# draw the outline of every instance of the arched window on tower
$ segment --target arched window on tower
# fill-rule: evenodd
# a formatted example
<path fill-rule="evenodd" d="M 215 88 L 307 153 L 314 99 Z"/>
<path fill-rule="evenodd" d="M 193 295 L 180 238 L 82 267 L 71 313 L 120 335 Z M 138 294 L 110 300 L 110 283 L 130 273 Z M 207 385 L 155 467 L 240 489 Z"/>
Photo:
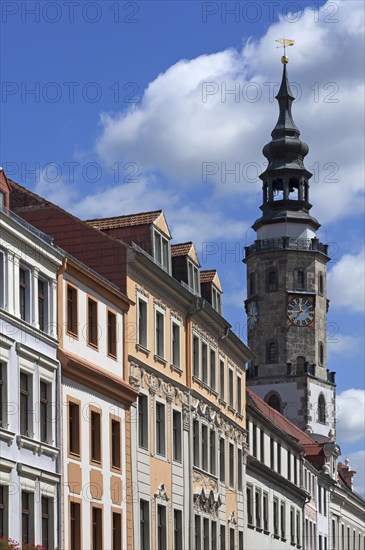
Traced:
<path fill-rule="evenodd" d="M 269 406 L 281 413 L 282 411 L 282 405 L 280 397 L 275 393 L 272 393 L 272 394 L 266 397 L 265 400 Z"/>
<path fill-rule="evenodd" d="M 324 279 L 323 272 L 319 272 L 318 279 L 318 288 L 319 294 L 323 295 L 324 291 Z"/>
<path fill-rule="evenodd" d="M 277 343 L 275 340 L 271 340 L 267 342 L 267 350 L 266 348 L 267 356 L 267 362 L 270 363 L 274 363 L 276 362 L 278 357 L 277 348 Z"/>
<path fill-rule="evenodd" d="M 305 365 L 305 357 L 303 356 L 298 356 L 296 359 L 296 374 L 300 374 L 304 373 Z"/>
<path fill-rule="evenodd" d="M 296 270 L 295 279 L 295 286 L 296 290 L 305 290 L 305 277 L 304 270 L 300 268 Z"/>
<path fill-rule="evenodd" d="M 256 293 L 256 288 L 255 273 L 253 272 L 251 272 L 249 276 L 249 289 L 248 289 L 250 297 Z"/>
<path fill-rule="evenodd" d="M 326 422 L 326 404 L 325 399 L 322 393 L 319 395 L 318 402 L 318 409 L 317 414 L 318 418 L 318 422 L 321 423 L 325 424 Z"/>

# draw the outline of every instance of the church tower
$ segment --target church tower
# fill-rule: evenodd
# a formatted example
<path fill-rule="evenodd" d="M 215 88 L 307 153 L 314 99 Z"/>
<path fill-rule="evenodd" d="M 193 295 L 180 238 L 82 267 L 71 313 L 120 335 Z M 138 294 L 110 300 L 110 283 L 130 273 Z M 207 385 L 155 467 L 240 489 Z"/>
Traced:
<path fill-rule="evenodd" d="M 308 146 L 299 139 L 300 133 L 294 122 L 291 111 L 294 98 L 290 89 L 287 73 L 288 58 L 284 55 L 282 59 L 283 67 L 282 81 L 276 98 L 279 105 L 279 116 L 270 141 L 262 150 L 269 164 L 260 177 L 262 181 L 262 215 L 254 223 L 252 227 L 256 233 L 256 239 L 252 245 L 245 247 L 245 262 L 247 266 L 247 299 L 245 303 L 248 329 L 248 344 L 256 356 L 256 360 L 250 367 L 247 374 L 247 385 L 269 404 L 281 412 L 301 428 L 314 436 L 335 435 L 335 384 L 334 373 L 327 371 L 326 320 L 329 301 L 326 292 L 326 265 L 329 260 L 327 245 L 321 243 L 315 234 L 321 224 L 310 215 L 309 182 L 312 175 L 304 166 L 304 158 L 308 152 Z"/>

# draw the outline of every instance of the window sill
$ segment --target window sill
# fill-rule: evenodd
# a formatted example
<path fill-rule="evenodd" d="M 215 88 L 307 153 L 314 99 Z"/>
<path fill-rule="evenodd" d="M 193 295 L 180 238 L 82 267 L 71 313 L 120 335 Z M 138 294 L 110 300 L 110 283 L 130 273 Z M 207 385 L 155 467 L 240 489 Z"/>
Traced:
<path fill-rule="evenodd" d="M 256 525 L 256 531 L 261 532 L 263 532 L 263 529 L 261 527 L 257 527 Z"/>
<path fill-rule="evenodd" d="M 247 526 L 248 528 L 254 530 L 255 528 L 256 527 L 252 524 L 248 523 Z"/>
<path fill-rule="evenodd" d="M 278 540 L 280 539 L 280 536 L 278 534 L 274 534 L 273 537 Z"/>
<path fill-rule="evenodd" d="M 143 453 L 149 455 L 149 449 L 145 447 L 143 447 L 139 445 L 138 446 L 138 451 Z"/>
<path fill-rule="evenodd" d="M 95 344 L 91 342 L 87 342 L 87 346 L 94 350 L 94 351 L 98 351 L 98 344 Z"/>
<path fill-rule="evenodd" d="M 234 408 L 230 405 L 228 405 L 228 411 L 230 411 L 233 415 L 235 412 Z"/>
<path fill-rule="evenodd" d="M 71 337 L 72 338 L 77 340 L 79 339 L 78 334 L 74 333 L 71 331 L 66 330 L 66 335 Z"/>
<path fill-rule="evenodd" d="M 218 401 L 219 401 L 219 404 L 225 407 L 226 407 L 227 403 L 220 397 Z"/>
<path fill-rule="evenodd" d="M 92 459 L 90 461 L 90 465 L 95 467 L 102 468 L 102 463 L 101 461 L 97 461 Z"/>
<path fill-rule="evenodd" d="M 154 356 L 154 360 L 159 363 L 164 365 L 165 367 L 167 363 L 168 362 L 164 358 L 156 354 Z"/>
<path fill-rule="evenodd" d="M 74 460 L 82 462 L 81 461 L 81 455 L 76 453 L 70 452 L 68 452 L 68 457 Z"/>
<path fill-rule="evenodd" d="M 283 542 L 286 542 L 287 540 L 287 538 L 281 537 L 280 537 Z"/>
<path fill-rule="evenodd" d="M 15 435 L 15 433 L 10 431 L 3 427 L 1 427 L 0 430 L 0 439 L 5 440 L 7 444 L 9 447 L 12 443 L 14 439 Z"/>
<path fill-rule="evenodd" d="M 265 529 L 263 530 L 265 531 L 263 531 L 265 535 L 269 535 L 270 533 L 271 532 Z"/>
<path fill-rule="evenodd" d="M 33 454 L 40 454 L 40 450 L 41 444 L 38 442 L 26 436 L 21 435 L 17 435 L 19 436 L 16 436 L 16 442 L 19 449 L 24 448 L 29 449 L 33 451 Z"/>
<path fill-rule="evenodd" d="M 115 361 L 117 361 L 117 355 L 111 354 L 113 353 L 109 353 L 107 354 L 108 358 L 109 358 Z"/>
<path fill-rule="evenodd" d="M 40 445 L 40 454 L 51 456 L 53 460 L 57 457 L 59 456 L 59 449 L 45 442 L 41 442 Z"/>
<path fill-rule="evenodd" d="M 170 370 L 178 373 L 181 375 L 183 374 L 183 370 L 179 367 L 171 363 L 170 366 Z"/>
<path fill-rule="evenodd" d="M 241 413 L 237 411 L 236 412 L 236 416 L 241 420 L 243 420 L 243 416 L 242 413 Z"/>
<path fill-rule="evenodd" d="M 145 354 L 148 357 L 150 354 L 151 353 L 150 350 L 149 350 L 140 344 L 138 343 L 136 343 L 136 350 L 141 352 Z"/>

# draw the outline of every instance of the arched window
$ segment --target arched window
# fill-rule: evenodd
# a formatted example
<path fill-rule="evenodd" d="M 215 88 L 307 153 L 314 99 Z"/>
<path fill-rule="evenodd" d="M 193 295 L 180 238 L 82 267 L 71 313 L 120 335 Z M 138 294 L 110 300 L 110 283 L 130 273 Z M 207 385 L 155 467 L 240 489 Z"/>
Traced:
<path fill-rule="evenodd" d="M 299 290 L 304 290 L 305 288 L 305 277 L 303 269 L 298 269 L 296 272 L 296 289 Z"/>
<path fill-rule="evenodd" d="M 276 394 L 274 393 L 270 395 L 268 399 L 265 399 L 268 405 L 279 412 L 281 412 L 282 408 L 280 397 Z"/>
<path fill-rule="evenodd" d="M 326 422 L 326 404 L 325 399 L 322 393 L 319 395 L 318 402 L 318 409 L 317 413 L 318 417 L 318 422 L 325 424 Z"/>
<path fill-rule="evenodd" d="M 304 371 L 305 361 L 305 357 L 303 356 L 298 356 L 296 359 L 296 370 L 297 374 L 305 372 Z"/>
<path fill-rule="evenodd" d="M 319 294 L 323 295 L 324 291 L 324 279 L 323 272 L 319 272 L 319 277 L 318 286 Z"/>
<path fill-rule="evenodd" d="M 323 342 L 319 342 L 319 364 L 323 365 L 324 361 L 324 347 Z"/>
<path fill-rule="evenodd" d="M 255 294 L 256 293 L 255 274 L 253 271 L 249 276 L 249 294 L 250 296 Z"/>
<path fill-rule="evenodd" d="M 272 363 L 277 361 L 277 345 L 276 341 L 271 341 L 267 342 L 267 362 L 271 362 Z"/>

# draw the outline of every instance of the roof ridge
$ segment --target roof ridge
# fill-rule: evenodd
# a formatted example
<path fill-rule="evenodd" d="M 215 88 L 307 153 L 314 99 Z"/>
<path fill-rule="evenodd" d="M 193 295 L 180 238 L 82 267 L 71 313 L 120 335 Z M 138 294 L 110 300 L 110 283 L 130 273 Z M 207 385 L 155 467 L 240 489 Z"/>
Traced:
<path fill-rule="evenodd" d="M 122 218 L 124 218 L 132 216 L 142 216 L 148 214 L 159 214 L 163 212 L 162 208 L 157 210 L 154 210 L 142 212 L 131 213 L 127 214 L 123 214 L 115 216 L 96 218 L 92 218 L 84 220 L 83 220 L 85 223 L 104 221 L 114 220 Z"/>

